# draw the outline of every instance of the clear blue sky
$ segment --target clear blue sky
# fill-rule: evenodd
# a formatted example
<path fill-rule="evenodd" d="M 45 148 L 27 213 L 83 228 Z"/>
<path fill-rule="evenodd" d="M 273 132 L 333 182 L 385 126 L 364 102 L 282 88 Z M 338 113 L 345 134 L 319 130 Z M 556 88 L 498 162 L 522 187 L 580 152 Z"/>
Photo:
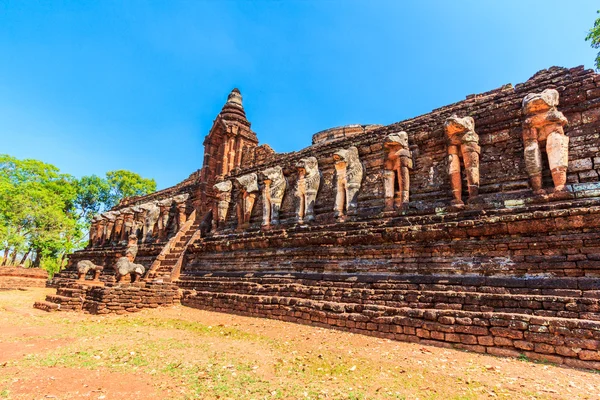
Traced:
<path fill-rule="evenodd" d="M 270 144 L 278 153 L 308 147 L 313 133 L 327 128 L 354 123 L 392 123 L 428 112 L 432 109 L 505 84 L 523 82 L 540 69 L 555 65 L 592 67 L 595 53 L 584 40 L 600 6 L 597 1 L 504 0 L 500 1 L 354 1 L 350 0 L 258 1 L 40 1 L 0 0 L 0 151 L 21 158 L 35 158 L 57 165 L 62 171 L 77 176 L 104 173 L 109 170 L 128 169 L 157 180 L 159 188 L 174 185 L 202 166 L 202 142 L 233 86 L 241 89 L 247 115 L 261 142 Z"/>

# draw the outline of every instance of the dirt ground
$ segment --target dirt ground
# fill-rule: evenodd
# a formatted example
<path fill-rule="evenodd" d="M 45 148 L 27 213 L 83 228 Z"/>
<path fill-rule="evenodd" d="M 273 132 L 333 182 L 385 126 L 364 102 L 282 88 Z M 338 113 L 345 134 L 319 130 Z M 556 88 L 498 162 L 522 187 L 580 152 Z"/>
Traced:
<path fill-rule="evenodd" d="M 146 310 L 134 315 L 114 316 L 98 316 L 64 312 L 48 313 L 31 308 L 32 304 L 54 290 L 31 289 L 26 291 L 0 291 L 0 399 L 250 399 L 468 399 L 491 398 L 524 399 L 600 399 L 600 374 L 522 360 L 500 358 L 460 351 L 385 340 L 343 332 L 281 322 L 202 311 L 180 306 L 167 309 Z"/>

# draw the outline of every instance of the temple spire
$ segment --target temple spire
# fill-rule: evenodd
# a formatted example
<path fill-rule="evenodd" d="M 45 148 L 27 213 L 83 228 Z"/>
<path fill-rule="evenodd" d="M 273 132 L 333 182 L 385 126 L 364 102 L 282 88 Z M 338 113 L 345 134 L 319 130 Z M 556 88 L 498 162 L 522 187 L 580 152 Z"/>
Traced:
<path fill-rule="evenodd" d="M 220 113 L 221 117 L 226 120 L 236 119 L 248 122 L 246 118 L 245 112 L 242 103 L 242 96 L 238 88 L 234 88 L 228 96 L 227 100 Z"/>

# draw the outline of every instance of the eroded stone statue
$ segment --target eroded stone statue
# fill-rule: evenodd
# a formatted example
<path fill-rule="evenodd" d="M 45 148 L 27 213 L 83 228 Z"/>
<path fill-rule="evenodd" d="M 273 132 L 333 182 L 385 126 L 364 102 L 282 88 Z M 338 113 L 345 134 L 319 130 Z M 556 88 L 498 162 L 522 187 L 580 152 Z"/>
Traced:
<path fill-rule="evenodd" d="M 105 220 L 105 225 L 102 243 L 102 245 L 109 244 L 111 241 L 114 227 L 117 216 L 120 214 L 118 211 L 109 211 L 103 214 L 102 214 Z"/>
<path fill-rule="evenodd" d="M 135 223 L 134 220 L 134 211 L 130 208 L 126 208 L 120 211 L 122 212 L 124 222 L 123 223 L 123 227 L 119 241 L 122 242 L 126 240 L 130 235 L 135 233 L 134 230 Z"/>
<path fill-rule="evenodd" d="M 134 261 L 137 255 L 138 249 L 138 239 L 136 235 L 130 235 L 128 239 L 127 248 L 126 247 L 125 257 L 126 257 L 132 262 Z"/>
<path fill-rule="evenodd" d="M 125 252 L 125 256 L 118 258 L 113 268 L 114 268 L 117 282 L 122 282 L 123 277 L 127 275 L 131 275 L 131 282 L 134 282 L 143 276 L 145 272 L 145 268 L 143 265 L 134 263 L 138 251 L 137 236 L 131 234 L 128 239 L 128 244 Z"/>
<path fill-rule="evenodd" d="M 238 224 L 238 229 L 245 229 L 249 227 L 250 219 L 255 200 L 259 190 L 258 186 L 257 173 L 251 173 L 235 178 L 235 181 L 239 189 L 238 198 L 236 205 Z"/>
<path fill-rule="evenodd" d="M 408 134 L 402 130 L 401 132 L 389 134 L 386 138 L 384 144 L 385 155 L 383 176 L 384 182 L 385 210 L 390 211 L 395 208 L 400 209 L 408 204 L 409 200 L 410 177 L 409 173 L 413 166 L 412 154 L 409 148 L 408 139 Z"/>
<path fill-rule="evenodd" d="M 158 220 L 160 213 L 160 207 L 158 206 L 158 202 L 154 201 L 154 202 L 145 203 L 141 205 L 141 208 L 146 210 L 144 222 L 143 230 L 142 243 L 151 242 L 154 238 L 154 230 Z"/>
<path fill-rule="evenodd" d="M 131 208 L 134 213 L 134 221 L 132 234 L 136 235 L 139 238 L 143 237 L 144 224 L 148 210 L 138 205 Z"/>
<path fill-rule="evenodd" d="M 296 167 L 298 171 L 298 177 L 294 193 L 297 201 L 296 215 L 298 223 L 310 222 L 315 220 L 314 207 L 317 194 L 320 186 L 321 174 L 318 165 L 318 161 L 316 157 L 309 157 L 301 159 L 297 162 Z"/>
<path fill-rule="evenodd" d="M 452 204 L 458 206 L 464 205 L 462 198 L 462 189 L 461 166 L 460 160 L 462 157 L 468 186 L 469 200 L 472 201 L 478 196 L 479 190 L 479 157 L 480 153 L 479 138 L 475 131 L 475 126 L 473 118 L 469 117 L 460 118 L 454 114 L 445 121 L 444 127 L 448 142 L 447 150 L 448 156 L 448 171 L 453 197 Z"/>
<path fill-rule="evenodd" d="M 357 207 L 357 200 L 363 177 L 364 172 L 364 168 L 359 158 L 358 150 L 354 145 L 346 149 L 339 149 L 333 155 L 334 163 L 336 174 L 336 194 L 334 210 L 336 219 L 345 217 L 347 213 L 351 213 L 355 211 Z"/>
<path fill-rule="evenodd" d="M 141 278 L 145 272 L 145 268 L 143 265 L 134 263 L 130 261 L 127 257 L 119 257 L 114 266 L 116 281 L 121 283 L 125 276 L 130 275 L 132 283 Z"/>
<path fill-rule="evenodd" d="M 158 232 L 157 236 L 159 240 L 166 240 L 168 233 L 168 226 L 171 207 L 173 204 L 173 198 L 169 198 L 159 201 L 157 204 L 159 208 L 159 215 L 157 223 L 157 228 Z"/>
<path fill-rule="evenodd" d="M 123 229 L 124 221 L 124 215 L 121 209 L 117 212 L 117 216 L 115 220 L 111 241 L 116 244 L 120 241 Z"/>
<path fill-rule="evenodd" d="M 216 228 L 221 229 L 225 224 L 229 207 L 231 200 L 232 183 L 229 179 L 218 183 L 213 186 L 215 190 L 218 201 L 216 207 L 216 213 L 214 210 L 212 214 L 217 216 L 216 220 L 217 222 Z"/>
<path fill-rule="evenodd" d="M 91 247 L 98 245 L 102 235 L 104 228 L 103 226 L 100 226 L 100 222 L 102 219 L 102 215 L 96 215 L 92 218 L 91 222 L 89 236 L 89 242 Z"/>
<path fill-rule="evenodd" d="M 565 116 L 556 108 L 559 103 L 559 92 L 554 89 L 547 89 L 542 92 L 528 94 L 523 100 L 523 111 L 526 117 L 523 123 L 523 135 L 526 170 L 529 176 L 531 188 L 538 195 L 546 193 L 542 187 L 542 159 L 540 145 L 545 146 L 554 185 L 555 192 L 565 191 L 568 160 L 569 137 L 565 135 L 563 128 L 568 122 Z"/>
<path fill-rule="evenodd" d="M 186 202 L 190 195 L 186 193 L 182 194 L 173 197 L 173 201 L 175 202 L 177 210 L 177 231 L 179 231 L 186 222 L 187 218 L 187 204 Z"/>
<path fill-rule="evenodd" d="M 86 276 L 89 271 L 94 271 L 94 275 L 93 280 L 98 281 L 100 275 L 104 268 L 99 265 L 95 265 L 92 261 L 88 260 L 82 260 L 77 263 L 78 280 L 85 280 Z"/>
<path fill-rule="evenodd" d="M 261 171 L 261 175 L 263 176 L 263 221 L 262 225 L 265 226 L 275 225 L 279 224 L 279 212 L 283 198 L 287 185 L 287 181 L 280 166 L 275 166 Z"/>

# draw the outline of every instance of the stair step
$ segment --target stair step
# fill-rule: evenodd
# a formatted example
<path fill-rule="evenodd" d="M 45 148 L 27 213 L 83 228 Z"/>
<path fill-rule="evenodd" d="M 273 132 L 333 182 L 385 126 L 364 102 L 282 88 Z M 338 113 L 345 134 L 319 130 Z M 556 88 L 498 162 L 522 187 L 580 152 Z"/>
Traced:
<path fill-rule="evenodd" d="M 72 298 L 73 297 L 78 297 L 84 294 L 84 290 L 76 288 L 71 288 L 59 287 L 56 294 L 58 295 Z"/>
<path fill-rule="evenodd" d="M 38 301 L 34 303 L 34 308 L 42 310 L 48 312 L 58 311 L 60 307 L 59 304 L 54 303 L 46 301 Z"/>
<path fill-rule="evenodd" d="M 174 266 L 176 264 L 177 260 L 178 259 L 165 259 L 161 261 L 160 265 L 163 266 Z"/>
<path fill-rule="evenodd" d="M 56 295 L 47 295 L 45 300 L 53 303 L 62 304 L 68 303 L 66 304 L 73 304 L 73 305 L 82 303 L 82 299 L 78 298 L 63 296 L 55 294 Z"/>

